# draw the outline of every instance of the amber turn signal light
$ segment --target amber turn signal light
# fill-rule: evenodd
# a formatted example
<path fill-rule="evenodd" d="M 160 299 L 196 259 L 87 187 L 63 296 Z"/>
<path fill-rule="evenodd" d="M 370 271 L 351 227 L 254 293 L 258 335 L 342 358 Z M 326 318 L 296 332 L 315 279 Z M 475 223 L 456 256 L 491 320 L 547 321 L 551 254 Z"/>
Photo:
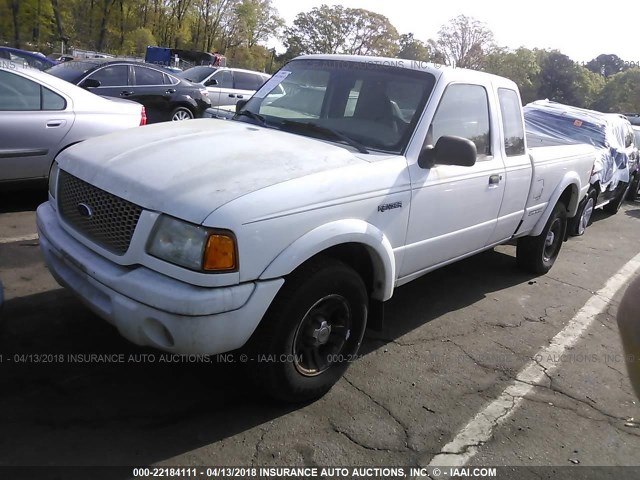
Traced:
<path fill-rule="evenodd" d="M 203 265 L 203 269 L 207 271 L 228 271 L 237 269 L 237 259 L 235 241 L 233 237 L 222 234 L 212 234 L 208 239 L 204 254 Z"/>

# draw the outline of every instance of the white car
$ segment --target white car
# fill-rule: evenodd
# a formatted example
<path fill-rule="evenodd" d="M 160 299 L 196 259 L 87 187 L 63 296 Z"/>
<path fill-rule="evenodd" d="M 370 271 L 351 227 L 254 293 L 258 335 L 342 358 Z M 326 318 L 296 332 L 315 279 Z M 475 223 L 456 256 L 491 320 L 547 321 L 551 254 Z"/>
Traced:
<path fill-rule="evenodd" d="M 518 266 L 540 275 L 552 267 L 566 238 L 567 223 L 586 194 L 595 158 L 594 147 L 581 145 L 527 149 L 520 96 L 514 81 L 464 69 L 437 68 L 418 62 L 355 56 L 306 56 L 290 61 L 246 103 L 232 120 L 201 119 L 176 125 L 158 125 L 88 141 L 65 152 L 56 164 L 48 201 L 37 209 L 41 248 L 52 274 L 131 341 L 175 353 L 212 355 L 244 347 L 252 376 L 270 395 L 293 402 L 318 398 L 334 384 L 357 355 L 365 329 L 380 320 L 382 304 L 393 296 L 395 288 L 449 263 L 515 239 Z M 299 87 L 283 96 L 277 87 L 284 80 Z"/>
<path fill-rule="evenodd" d="M 68 147 L 88 138 L 146 124 L 146 114 L 143 106 L 131 101 L 98 96 L 58 78 L 35 69 L 15 68 L 0 68 L 0 183 L 46 179 L 52 164 L 57 155 Z"/>

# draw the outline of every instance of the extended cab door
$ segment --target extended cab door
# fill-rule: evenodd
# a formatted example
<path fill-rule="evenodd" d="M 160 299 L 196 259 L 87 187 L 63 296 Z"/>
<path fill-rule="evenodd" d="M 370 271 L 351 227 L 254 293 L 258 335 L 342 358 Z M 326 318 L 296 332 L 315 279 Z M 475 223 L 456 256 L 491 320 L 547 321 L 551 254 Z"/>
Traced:
<path fill-rule="evenodd" d="M 524 125 L 520 96 L 514 87 L 497 87 L 497 95 L 501 120 L 501 138 L 500 147 L 505 166 L 505 189 L 496 227 L 489 241 L 492 244 L 506 240 L 512 237 L 523 218 L 529 191 L 531 187 L 532 167 L 526 148 Z"/>
<path fill-rule="evenodd" d="M 61 143 L 73 125 L 75 118 L 71 103 L 61 95 L 33 81 L 15 73 L 3 70 L 0 74 L 0 181 L 43 178 L 47 176 L 54 157 L 61 147 Z"/>
<path fill-rule="evenodd" d="M 504 179 L 505 171 L 500 151 L 495 151 L 495 129 L 498 124 L 495 112 L 491 108 L 493 95 L 491 83 L 484 85 L 460 83 L 451 83 L 445 89 L 430 125 L 424 145 L 435 145 L 440 137 L 449 135 L 467 138 L 476 144 L 478 155 L 475 165 L 470 167 L 445 165 L 437 165 L 429 169 L 423 169 L 416 163 L 410 166 L 412 186 L 412 199 L 404 262 L 401 268 L 400 277 L 416 275 L 444 263 L 481 249 L 488 243 L 495 229 L 504 191 Z"/>

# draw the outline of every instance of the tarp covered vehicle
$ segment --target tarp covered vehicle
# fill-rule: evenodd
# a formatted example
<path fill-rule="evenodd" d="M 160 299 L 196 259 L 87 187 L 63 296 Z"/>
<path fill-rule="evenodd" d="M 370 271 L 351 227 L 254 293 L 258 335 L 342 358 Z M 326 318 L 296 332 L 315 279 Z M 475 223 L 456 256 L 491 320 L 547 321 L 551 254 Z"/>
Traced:
<path fill-rule="evenodd" d="M 525 125 L 528 144 L 532 146 L 545 146 L 579 144 L 592 144 L 598 152 L 591 178 L 591 188 L 588 195 L 581 204 L 578 213 L 570 226 L 570 233 L 574 235 L 582 235 L 589 224 L 594 209 L 601 207 L 610 213 L 617 213 L 628 193 L 633 200 L 637 196 L 639 175 L 638 168 L 638 153 L 631 124 L 623 115 L 609 114 L 570 106 L 542 99 L 524 106 Z"/>

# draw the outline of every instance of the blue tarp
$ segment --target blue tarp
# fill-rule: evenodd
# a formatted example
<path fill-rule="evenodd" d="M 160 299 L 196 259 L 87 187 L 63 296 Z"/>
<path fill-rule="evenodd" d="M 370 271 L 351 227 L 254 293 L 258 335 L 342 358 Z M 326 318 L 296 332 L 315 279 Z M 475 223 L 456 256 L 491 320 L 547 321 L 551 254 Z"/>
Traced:
<path fill-rule="evenodd" d="M 623 117 L 615 114 L 609 114 L 583 109 L 545 100 L 541 100 L 529 104 L 524 107 L 524 113 L 527 142 L 530 147 L 573 144 L 589 144 L 594 146 L 598 153 L 592 178 L 591 183 L 599 182 L 602 190 L 613 190 L 620 181 L 629 182 L 629 159 L 625 146 L 625 130 Z"/>

